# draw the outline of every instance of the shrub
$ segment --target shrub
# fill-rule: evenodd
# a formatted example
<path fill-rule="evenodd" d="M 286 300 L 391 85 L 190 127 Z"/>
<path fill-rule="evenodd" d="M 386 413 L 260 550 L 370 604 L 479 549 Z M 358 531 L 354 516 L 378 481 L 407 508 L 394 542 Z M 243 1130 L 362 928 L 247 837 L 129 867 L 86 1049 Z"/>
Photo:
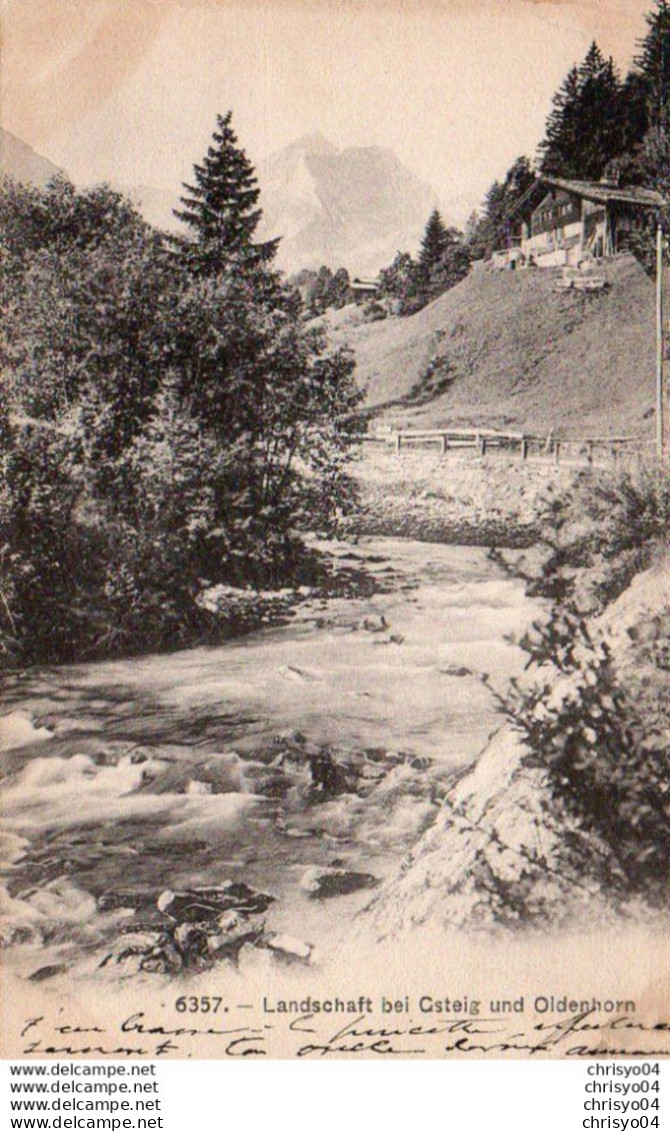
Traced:
<path fill-rule="evenodd" d="M 639 893 L 658 905 L 668 896 L 670 853 L 670 759 L 668 748 L 670 718 L 661 703 L 640 705 L 639 699 L 619 681 L 607 643 L 593 640 L 585 619 L 572 604 L 555 605 L 546 623 L 537 622 L 518 642 L 529 658 L 527 666 L 535 677 L 526 681 L 513 680 L 504 696 L 495 693 L 500 709 L 522 735 L 529 751 L 524 764 L 540 766 L 547 772 L 551 793 L 577 818 L 584 829 L 594 833 L 611 849 L 628 881 L 624 894 Z"/>
<path fill-rule="evenodd" d="M 670 474 L 664 466 L 654 464 L 618 472 L 588 469 L 579 473 L 569 489 L 550 490 L 540 502 L 537 522 L 540 559 L 531 569 L 516 564 L 510 570 L 527 581 L 530 594 L 558 600 L 573 597 L 585 612 L 603 608 L 620 594 L 640 570 L 646 568 L 658 545 L 667 544 L 670 527 Z M 500 554 L 493 552 L 496 559 L 507 568 Z"/>
<path fill-rule="evenodd" d="M 304 326 L 300 297 L 271 266 L 272 245 L 254 245 L 249 238 L 261 213 L 245 216 L 251 197 L 242 192 L 235 238 L 216 225 L 194 241 L 169 241 L 146 225 L 128 202 L 106 187 L 82 193 L 60 180 L 43 190 L 7 185 L 0 189 L 1 268 L 6 297 L 0 403 L 5 410 L 0 423 L 0 661 L 36 663 L 183 644 L 211 633 L 216 617 L 197 601 L 205 585 L 223 584 L 246 587 L 291 585 L 300 577 L 304 545 L 295 532 L 306 525 L 330 528 L 353 496 L 347 469 L 362 395 L 353 380 L 354 358 L 348 350 L 329 351 L 324 334 Z"/>
<path fill-rule="evenodd" d="M 383 320 L 388 317 L 388 313 L 384 306 L 377 302 L 372 301 L 366 304 L 363 310 L 363 317 L 365 322 L 373 322 Z"/>
<path fill-rule="evenodd" d="M 73 473 L 78 454 L 76 440 L 47 426 L 37 427 L 28 425 L 11 429 L 6 419 L 0 452 L 0 655 L 8 659 L 21 655 L 30 660 L 38 656 L 51 660 L 62 655 L 68 659 L 81 636 L 81 621 L 78 615 L 78 576 L 84 583 L 95 569 L 91 548 L 80 536 L 75 519 L 81 488 Z"/>
<path fill-rule="evenodd" d="M 670 507 L 670 478 L 664 466 L 653 466 L 611 474 L 589 471 L 579 475 L 572 491 L 547 494 L 540 520 L 542 553 L 539 564 L 527 572 L 505 563 L 498 551 L 492 555 L 510 571 L 523 576 L 531 592 L 551 599 L 551 609 L 545 622 L 538 622 L 517 642 L 528 657 L 528 676 L 511 682 L 505 694 L 494 692 L 501 712 L 521 733 L 528 750 L 526 763 L 545 769 L 552 795 L 611 849 L 625 877 L 625 896 L 635 892 L 658 904 L 668 897 L 670 856 L 670 710 L 667 693 L 667 609 L 630 631 L 640 662 L 648 665 L 642 678 L 622 682 L 607 643 L 592 637 L 586 613 L 611 601 L 647 563 L 658 544 L 667 542 Z"/>

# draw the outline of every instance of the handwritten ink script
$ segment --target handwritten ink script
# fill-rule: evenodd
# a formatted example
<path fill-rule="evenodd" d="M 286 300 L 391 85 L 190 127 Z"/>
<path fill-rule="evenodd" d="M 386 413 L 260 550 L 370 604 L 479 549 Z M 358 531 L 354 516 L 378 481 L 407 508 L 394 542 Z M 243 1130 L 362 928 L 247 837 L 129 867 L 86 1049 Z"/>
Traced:
<path fill-rule="evenodd" d="M 64 1019 L 62 1009 L 55 1019 L 45 1014 L 22 1019 L 17 1054 L 28 1057 L 162 1058 L 196 1055 L 201 1058 L 282 1056 L 313 1059 L 351 1057 L 429 1057 L 474 1056 L 498 1058 L 506 1056 L 594 1058 L 607 1056 L 670 1057 L 670 1020 L 639 1020 L 624 1014 L 605 1018 L 593 1009 L 562 1019 L 555 1015 L 537 1020 L 490 1016 L 426 1021 L 384 1019 L 378 1022 L 365 1011 L 343 1023 L 312 1012 L 295 1017 L 266 1019 L 261 1008 L 246 1006 L 256 1019 L 245 1025 L 226 1021 L 222 1024 L 174 1025 L 140 1010 L 104 1026 L 87 1026 L 73 1018 Z"/>

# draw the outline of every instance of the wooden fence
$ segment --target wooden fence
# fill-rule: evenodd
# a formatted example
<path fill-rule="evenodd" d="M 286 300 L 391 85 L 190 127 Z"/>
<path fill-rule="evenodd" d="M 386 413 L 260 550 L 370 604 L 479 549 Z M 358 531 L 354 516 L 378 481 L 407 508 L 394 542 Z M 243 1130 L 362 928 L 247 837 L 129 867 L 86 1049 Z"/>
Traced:
<path fill-rule="evenodd" d="M 476 450 L 482 457 L 492 452 L 513 452 L 523 460 L 533 457 L 556 462 L 583 462 L 590 466 L 603 461 L 616 463 L 632 459 L 639 460 L 653 453 L 654 441 L 632 436 L 587 437 L 575 439 L 558 439 L 552 434 L 541 436 L 521 432 L 479 428 L 466 429 L 397 430 L 368 438 L 394 447 L 396 453 L 435 445 L 442 455 L 451 450 Z"/>
<path fill-rule="evenodd" d="M 495 449 L 517 450 L 523 458 L 527 458 L 529 437 L 519 432 L 501 432 L 491 429 L 442 429 L 444 430 L 400 431 L 388 435 L 387 442 L 393 442 L 398 455 L 403 449 L 436 444 L 443 454 L 452 449 L 478 449 L 482 456 Z"/>

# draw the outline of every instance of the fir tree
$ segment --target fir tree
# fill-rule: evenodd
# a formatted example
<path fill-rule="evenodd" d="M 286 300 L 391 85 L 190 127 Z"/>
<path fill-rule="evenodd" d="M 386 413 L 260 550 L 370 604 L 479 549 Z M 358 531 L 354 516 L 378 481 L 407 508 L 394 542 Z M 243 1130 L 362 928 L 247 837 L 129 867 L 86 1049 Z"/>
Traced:
<path fill-rule="evenodd" d="M 542 172 L 552 175 L 569 172 L 567 165 L 570 156 L 577 148 L 576 112 L 580 83 L 578 68 L 574 65 L 568 73 L 561 86 L 552 99 L 553 108 L 547 120 L 544 139 L 540 144 L 539 149 L 541 168 Z"/>
<path fill-rule="evenodd" d="M 514 221 L 527 218 L 532 210 L 532 202 L 527 195 L 530 188 L 537 182 L 530 160 L 524 156 L 517 158 L 507 172 L 503 181 L 494 181 L 486 194 L 483 211 L 475 227 L 469 234 L 468 241 L 474 255 L 489 255 L 496 249 L 507 248 L 511 233 L 511 216 L 514 211 Z M 526 203 L 520 214 L 513 210 L 526 197 Z"/>
<path fill-rule="evenodd" d="M 632 70 L 626 77 L 621 89 L 622 119 L 622 126 L 623 134 L 622 141 L 623 151 L 632 161 L 632 155 L 648 129 L 650 116 L 649 112 L 647 84 L 643 76 L 638 71 Z"/>
<path fill-rule="evenodd" d="M 246 261 L 267 263 L 272 260 L 276 252 L 278 240 L 255 244 L 253 238 L 263 213 L 257 206 L 260 193 L 253 168 L 244 151 L 238 147 L 237 137 L 231 125 L 232 115 L 230 111 L 223 117 L 217 114 L 217 128 L 202 163 L 194 166 L 194 185 L 184 184 L 187 195 L 181 197 L 182 208 L 174 214 L 188 226 L 195 237 L 199 263 L 211 272 L 219 270 L 233 257 L 243 257 Z"/>
<path fill-rule="evenodd" d="M 621 103 L 621 88 L 619 78 L 611 58 L 605 59 L 594 41 L 580 69 L 581 88 L 578 109 L 578 127 L 581 139 L 579 154 L 580 175 L 586 179 L 597 179 L 601 177 L 607 164 L 622 153 L 624 144 L 623 109 Z"/>
<path fill-rule="evenodd" d="M 431 213 L 427 223 L 421 243 L 418 259 L 419 267 L 428 276 L 431 271 L 442 259 L 451 242 L 449 234 L 438 210 L 434 209 Z"/>
<path fill-rule="evenodd" d="M 626 113 L 620 81 L 611 58 L 607 60 L 594 40 L 581 65 L 571 69 L 553 100 L 553 108 L 547 121 L 545 137 L 539 148 L 542 173 L 591 180 L 600 178 L 607 164 L 623 152 L 626 144 Z"/>
<path fill-rule="evenodd" d="M 670 3 L 666 0 L 656 0 L 656 10 L 649 13 L 645 17 L 649 30 L 645 38 L 639 42 L 639 53 L 635 60 L 637 71 L 642 78 L 646 87 L 648 116 L 649 124 L 656 125 L 660 120 L 670 98 Z"/>

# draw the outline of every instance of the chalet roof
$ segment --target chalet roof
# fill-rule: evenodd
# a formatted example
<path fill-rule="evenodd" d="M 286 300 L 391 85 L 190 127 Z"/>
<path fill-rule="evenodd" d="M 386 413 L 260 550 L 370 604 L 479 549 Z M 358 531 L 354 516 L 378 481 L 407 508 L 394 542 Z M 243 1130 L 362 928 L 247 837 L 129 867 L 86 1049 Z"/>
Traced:
<path fill-rule="evenodd" d="M 375 279 L 363 279 L 356 277 L 351 281 L 350 286 L 353 289 L 361 288 L 362 289 L 377 289 L 379 286 L 379 280 Z"/>
<path fill-rule="evenodd" d="M 564 190 L 560 190 L 546 186 L 542 181 L 543 195 L 537 206 L 534 210 L 534 214 L 542 210 L 551 208 L 555 206 L 557 202 L 562 202 L 572 199 L 571 194 Z"/>
<path fill-rule="evenodd" d="M 546 195 L 546 186 L 539 179 L 535 179 L 529 186 L 520 198 L 514 202 L 512 206 L 504 213 L 502 220 L 508 220 L 521 211 L 524 206 L 528 209 L 529 213 L 537 207 L 537 203 Z"/>
<path fill-rule="evenodd" d="M 662 195 L 654 190 L 633 186 L 617 187 L 602 182 L 580 181 L 542 175 L 538 175 L 536 180 L 532 183 L 520 199 L 511 206 L 503 216 L 503 220 L 507 220 L 518 214 L 525 205 L 534 211 L 544 203 L 545 196 L 539 196 L 540 192 L 545 193 L 547 187 L 564 191 L 597 203 L 626 203 L 642 208 L 656 208 L 668 204 Z"/>
<path fill-rule="evenodd" d="M 602 182 L 581 181 L 547 176 L 543 176 L 539 179 L 544 184 L 583 198 L 592 202 L 605 204 L 616 203 L 624 203 L 643 208 L 654 208 L 663 206 L 666 202 L 662 194 L 653 190 L 637 186 L 618 187 Z"/>

